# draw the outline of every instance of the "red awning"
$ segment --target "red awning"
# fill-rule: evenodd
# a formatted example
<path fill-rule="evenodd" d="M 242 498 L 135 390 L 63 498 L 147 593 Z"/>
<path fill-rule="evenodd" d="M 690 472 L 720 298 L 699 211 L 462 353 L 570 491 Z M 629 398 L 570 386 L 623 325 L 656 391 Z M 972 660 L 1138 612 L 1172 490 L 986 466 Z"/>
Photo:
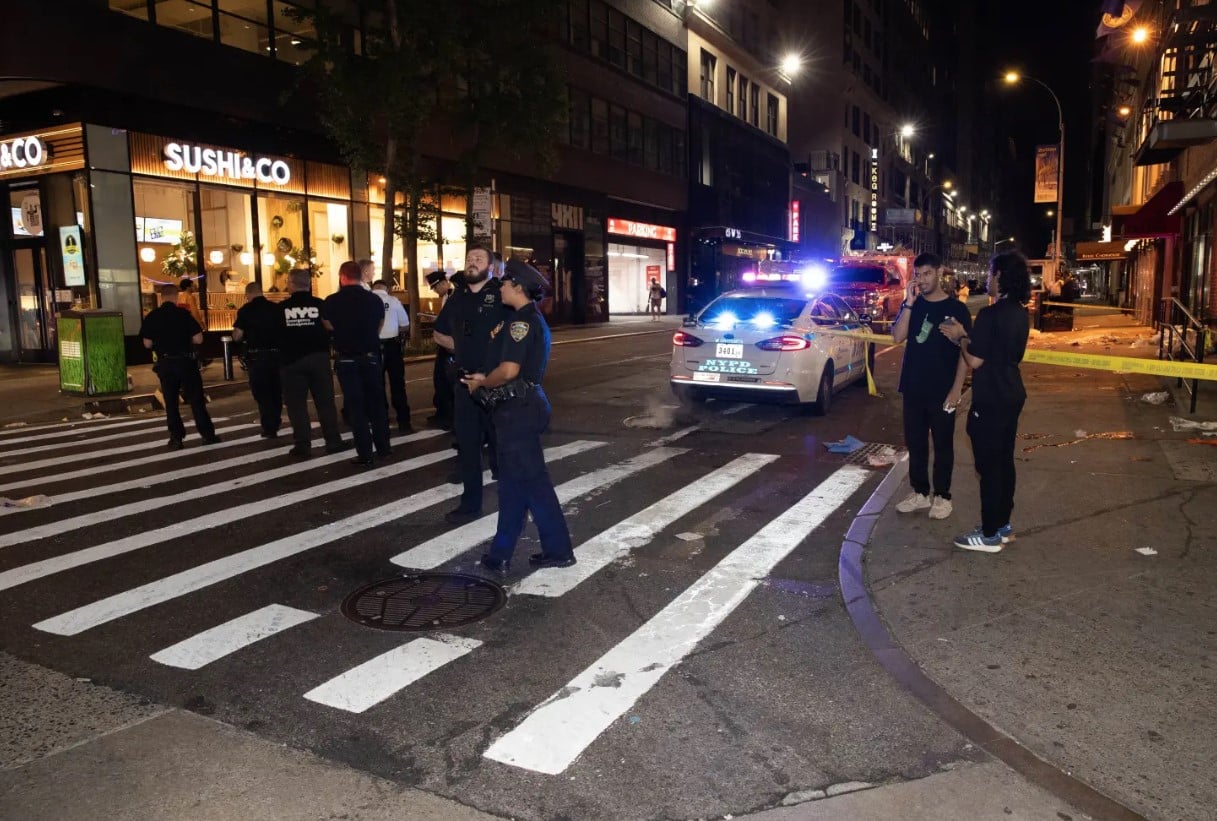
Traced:
<path fill-rule="evenodd" d="M 1146 238 L 1178 235 L 1181 231 L 1182 219 L 1179 214 L 1169 215 L 1170 210 L 1184 197 L 1184 187 L 1182 181 L 1172 181 L 1160 188 L 1150 199 L 1134 212 L 1122 214 L 1112 213 L 1112 237 L 1125 239 Z"/>

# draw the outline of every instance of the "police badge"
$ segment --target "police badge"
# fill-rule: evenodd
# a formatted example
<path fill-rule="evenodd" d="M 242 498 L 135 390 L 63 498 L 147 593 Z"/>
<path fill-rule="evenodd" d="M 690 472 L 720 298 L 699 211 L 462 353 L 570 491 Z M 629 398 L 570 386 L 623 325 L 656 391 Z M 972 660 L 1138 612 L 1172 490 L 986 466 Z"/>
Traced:
<path fill-rule="evenodd" d="M 521 321 L 511 322 L 509 330 L 512 340 L 518 343 L 526 337 L 529 331 L 529 323 Z"/>

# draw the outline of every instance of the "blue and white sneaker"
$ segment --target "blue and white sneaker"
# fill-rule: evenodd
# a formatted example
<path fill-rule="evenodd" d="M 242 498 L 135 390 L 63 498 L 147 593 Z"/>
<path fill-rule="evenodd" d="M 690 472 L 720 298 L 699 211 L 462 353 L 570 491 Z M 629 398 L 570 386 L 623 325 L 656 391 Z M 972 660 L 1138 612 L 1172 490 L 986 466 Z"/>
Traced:
<path fill-rule="evenodd" d="M 1002 539 L 1002 544 L 1007 544 L 1014 538 L 1012 524 L 1008 523 L 998 529 L 997 533 Z M 983 529 L 981 524 L 978 524 L 973 527 L 976 532 L 982 532 Z"/>
<path fill-rule="evenodd" d="M 979 527 L 970 532 L 957 536 L 954 541 L 955 546 L 962 549 L 990 553 L 996 553 L 1001 551 L 1003 547 L 1003 537 L 999 534 L 989 537 L 985 536 Z"/>

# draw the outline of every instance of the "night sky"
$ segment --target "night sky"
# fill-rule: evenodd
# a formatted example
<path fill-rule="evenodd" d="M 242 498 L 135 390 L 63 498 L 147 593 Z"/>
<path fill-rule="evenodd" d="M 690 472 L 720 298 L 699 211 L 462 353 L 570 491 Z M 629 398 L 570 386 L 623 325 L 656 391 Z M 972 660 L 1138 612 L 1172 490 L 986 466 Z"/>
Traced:
<path fill-rule="evenodd" d="M 1090 138 L 1090 88 L 1091 61 L 1095 53 L 1095 33 L 1100 17 L 1101 0 L 1023 0 L 1019 2 L 1000 2 L 994 32 L 979 34 L 989 41 L 992 60 L 993 91 L 1001 101 L 1008 135 L 1014 139 L 1017 150 L 1018 173 L 1010 181 L 1018 186 L 1003 193 L 1004 201 L 993 206 L 999 216 L 998 227 L 1008 236 L 1015 235 L 1021 247 L 1032 257 L 1043 256 L 1055 224 L 1044 213 L 1054 206 L 1033 204 L 1033 161 L 1035 145 L 1057 142 L 1056 111 L 1050 96 L 1041 87 L 1025 83 L 1012 89 L 999 80 L 1010 67 L 1042 80 L 1056 92 L 1064 109 L 1066 133 L 1066 176 L 1064 217 L 1075 218 L 1077 231 L 1087 228 L 1081 222 L 1087 188 L 1087 164 Z"/>

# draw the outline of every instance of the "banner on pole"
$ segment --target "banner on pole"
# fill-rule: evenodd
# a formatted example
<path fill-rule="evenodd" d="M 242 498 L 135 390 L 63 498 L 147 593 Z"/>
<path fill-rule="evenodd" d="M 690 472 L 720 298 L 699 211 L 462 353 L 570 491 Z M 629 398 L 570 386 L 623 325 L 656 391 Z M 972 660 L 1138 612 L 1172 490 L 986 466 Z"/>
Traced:
<path fill-rule="evenodd" d="M 1056 203 L 1058 198 L 1058 176 L 1059 148 L 1057 144 L 1037 146 L 1035 162 L 1035 180 L 1034 203 Z"/>

